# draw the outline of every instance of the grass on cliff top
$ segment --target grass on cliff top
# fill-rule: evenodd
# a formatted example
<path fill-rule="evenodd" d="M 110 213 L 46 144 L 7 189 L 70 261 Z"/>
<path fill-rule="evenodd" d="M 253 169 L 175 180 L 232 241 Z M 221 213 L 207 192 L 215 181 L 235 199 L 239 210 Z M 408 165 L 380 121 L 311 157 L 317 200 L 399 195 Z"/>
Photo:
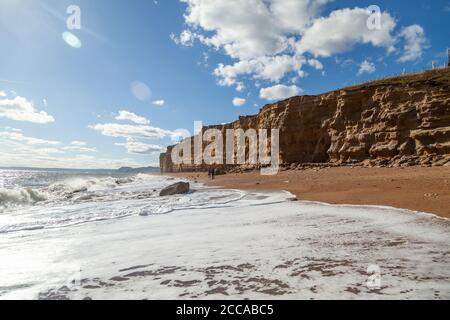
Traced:
<path fill-rule="evenodd" d="M 365 83 L 350 87 L 347 89 L 358 89 L 368 87 L 398 85 L 422 84 L 426 84 L 434 86 L 450 86 L 450 68 L 445 68 L 441 69 L 432 70 L 414 74 L 410 74 L 388 78 L 373 81 Z"/>

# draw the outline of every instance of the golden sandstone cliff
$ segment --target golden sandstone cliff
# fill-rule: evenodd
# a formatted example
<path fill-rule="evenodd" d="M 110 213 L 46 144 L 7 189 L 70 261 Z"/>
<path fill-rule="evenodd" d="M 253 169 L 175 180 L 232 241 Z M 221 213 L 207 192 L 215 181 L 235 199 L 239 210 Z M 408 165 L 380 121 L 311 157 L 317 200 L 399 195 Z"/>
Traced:
<path fill-rule="evenodd" d="M 257 115 L 243 117 L 232 123 L 204 128 L 217 128 L 225 134 L 225 129 L 280 129 L 280 159 L 283 166 L 293 169 L 307 165 L 354 165 L 375 166 L 450 165 L 450 68 L 427 71 L 427 72 L 375 81 L 315 96 L 305 96 L 293 97 L 284 101 L 264 106 Z M 171 160 L 172 146 L 160 156 L 161 172 L 204 170 L 207 166 L 183 165 L 174 165 Z M 223 165 L 224 170 L 239 171 L 247 167 Z"/>

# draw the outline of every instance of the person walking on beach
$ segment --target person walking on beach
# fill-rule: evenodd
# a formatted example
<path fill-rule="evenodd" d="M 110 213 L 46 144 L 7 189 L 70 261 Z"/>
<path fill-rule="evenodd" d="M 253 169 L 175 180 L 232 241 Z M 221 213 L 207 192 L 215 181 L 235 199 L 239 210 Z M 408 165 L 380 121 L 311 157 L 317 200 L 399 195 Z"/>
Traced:
<path fill-rule="evenodd" d="M 212 168 L 211 171 L 211 177 L 213 181 L 215 178 L 216 169 L 214 168 Z"/>

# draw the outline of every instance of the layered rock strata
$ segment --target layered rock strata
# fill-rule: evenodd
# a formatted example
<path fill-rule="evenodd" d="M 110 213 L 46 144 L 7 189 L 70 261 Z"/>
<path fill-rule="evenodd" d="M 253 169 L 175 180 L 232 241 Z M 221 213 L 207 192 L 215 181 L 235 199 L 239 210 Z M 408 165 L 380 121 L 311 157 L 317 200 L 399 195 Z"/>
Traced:
<path fill-rule="evenodd" d="M 241 117 L 236 121 L 228 124 L 206 127 L 202 130 L 213 128 L 218 129 L 225 135 L 226 129 L 280 129 L 280 158 L 282 165 L 293 169 L 310 165 L 330 165 L 401 166 L 424 165 L 450 165 L 450 67 L 417 74 L 379 80 L 315 96 L 299 96 L 264 106 L 257 115 Z M 161 172 L 205 170 L 208 166 L 190 164 L 174 165 L 171 158 L 173 146 L 160 156 Z M 224 171 L 248 169 L 248 166 L 222 165 Z"/>

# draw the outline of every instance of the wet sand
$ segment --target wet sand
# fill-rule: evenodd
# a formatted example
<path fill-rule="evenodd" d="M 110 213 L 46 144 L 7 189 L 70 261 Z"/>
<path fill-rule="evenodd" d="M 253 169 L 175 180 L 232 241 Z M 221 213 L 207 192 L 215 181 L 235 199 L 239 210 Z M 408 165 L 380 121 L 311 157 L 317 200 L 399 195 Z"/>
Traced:
<path fill-rule="evenodd" d="M 218 176 L 214 180 L 210 180 L 206 173 L 175 173 L 169 175 L 200 181 L 212 186 L 248 190 L 272 191 L 277 190 L 286 190 L 296 195 L 299 200 L 319 201 L 334 204 L 377 205 L 388 206 L 435 214 L 443 217 L 450 218 L 450 167 L 424 167 L 390 168 L 335 167 L 318 169 L 292 170 L 283 171 L 273 176 L 261 176 L 259 171 Z"/>

